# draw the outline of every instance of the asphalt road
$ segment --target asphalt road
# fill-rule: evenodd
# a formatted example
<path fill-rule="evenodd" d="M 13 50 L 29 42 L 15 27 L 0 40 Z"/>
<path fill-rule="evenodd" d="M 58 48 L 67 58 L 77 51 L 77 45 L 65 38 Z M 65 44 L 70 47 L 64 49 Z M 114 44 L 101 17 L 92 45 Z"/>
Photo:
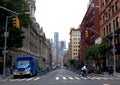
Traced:
<path fill-rule="evenodd" d="M 107 76 L 95 75 L 90 75 L 86 77 L 83 77 L 71 71 L 69 71 L 65 69 L 59 69 L 52 71 L 45 75 L 41 76 L 38 76 L 40 75 L 34 77 L 28 78 L 21 78 L 15 79 L 11 78 L 8 80 L 0 80 L 0 85 L 120 85 L 119 82 L 120 84 L 120 78 L 118 77 L 113 76 L 109 76 L 105 77 Z"/>

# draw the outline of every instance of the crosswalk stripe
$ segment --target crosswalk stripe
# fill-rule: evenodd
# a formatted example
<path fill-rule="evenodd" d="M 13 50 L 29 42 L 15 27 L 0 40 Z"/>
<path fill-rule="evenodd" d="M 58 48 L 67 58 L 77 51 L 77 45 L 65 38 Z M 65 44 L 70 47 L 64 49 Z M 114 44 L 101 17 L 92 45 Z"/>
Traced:
<path fill-rule="evenodd" d="M 59 77 L 56 77 L 56 80 L 59 80 Z"/>
<path fill-rule="evenodd" d="M 119 79 L 120 79 L 120 78 L 116 78 L 114 78 L 118 80 Z"/>
<path fill-rule="evenodd" d="M 120 78 L 116 78 L 104 77 L 93 77 L 87 76 L 89 77 L 84 77 L 80 76 L 82 77 L 74 76 L 66 76 L 68 77 L 62 76 L 58 76 L 54 79 L 59 80 L 60 80 L 61 77 L 63 80 L 68 80 L 66 79 L 71 80 L 76 80 L 74 79 L 79 80 L 119 80 Z M 31 80 L 36 81 L 40 79 L 39 75 L 38 77 L 29 78 L 27 79 L 28 78 L 20 79 L 9 79 L 9 81 L 31 81 L 29 80 L 33 81 Z"/>
<path fill-rule="evenodd" d="M 80 80 L 80 78 L 76 77 L 75 78 L 75 79 Z"/>
<path fill-rule="evenodd" d="M 29 81 L 33 79 L 34 78 L 30 78 L 25 81 Z"/>
<path fill-rule="evenodd" d="M 65 80 L 68 78 L 64 77 L 62 78 Z"/>
<path fill-rule="evenodd" d="M 108 78 L 107 78 L 103 78 L 101 79 L 108 80 Z"/>
<path fill-rule="evenodd" d="M 70 76 L 69 79 L 73 80 L 72 76 L 71 78 Z"/>
<path fill-rule="evenodd" d="M 24 79 L 17 79 L 17 81 L 22 81 L 26 79 Z"/>
<path fill-rule="evenodd" d="M 37 80 L 40 79 L 40 77 L 36 77 L 38 78 L 34 79 L 35 82 Z"/>
<path fill-rule="evenodd" d="M 83 77 L 81 77 L 82 79 L 87 80 L 87 78 Z"/>

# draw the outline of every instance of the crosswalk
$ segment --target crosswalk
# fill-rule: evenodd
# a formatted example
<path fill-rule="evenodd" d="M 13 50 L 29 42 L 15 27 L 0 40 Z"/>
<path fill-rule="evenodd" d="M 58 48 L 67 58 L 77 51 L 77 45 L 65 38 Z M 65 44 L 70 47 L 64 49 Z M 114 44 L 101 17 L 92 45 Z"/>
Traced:
<path fill-rule="evenodd" d="M 58 76 L 54 79 L 57 80 L 120 80 L 120 78 L 116 78 L 104 77 L 86 77 L 78 76 L 80 77 L 76 76 L 72 76 L 74 77 L 69 76 L 65 77 L 66 76 Z"/>
<path fill-rule="evenodd" d="M 18 79 L 9 79 L 9 81 L 36 81 L 40 79 L 40 77 L 36 77 L 32 78 L 28 78 L 20 79 L 22 78 Z"/>
<path fill-rule="evenodd" d="M 88 76 L 88 77 L 77 76 L 57 76 L 52 79 L 58 81 L 61 80 L 120 80 L 120 77 L 96 77 L 98 76 L 94 77 L 90 76 L 92 77 Z M 23 78 L 13 79 L 9 79 L 9 81 L 25 81 L 29 82 L 30 81 L 36 81 L 41 79 L 41 77 L 39 76 L 37 77 L 27 78 L 25 78 L 21 79 Z"/>

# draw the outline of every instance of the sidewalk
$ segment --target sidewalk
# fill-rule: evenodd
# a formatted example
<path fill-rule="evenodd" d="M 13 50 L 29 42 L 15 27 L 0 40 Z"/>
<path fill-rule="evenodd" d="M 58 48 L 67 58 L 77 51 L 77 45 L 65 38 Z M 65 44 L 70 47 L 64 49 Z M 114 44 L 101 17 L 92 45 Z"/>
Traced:
<path fill-rule="evenodd" d="M 12 77 L 12 75 L 8 76 L 3 76 L 1 73 L 0 76 L 0 81 L 3 80 L 7 80 Z"/>
<path fill-rule="evenodd" d="M 100 74 L 101 76 L 105 76 L 108 77 L 108 76 L 113 76 L 108 74 L 108 72 L 103 72 L 102 74 Z M 120 77 L 120 73 L 117 72 L 117 73 L 113 74 L 114 77 Z M 99 75 L 99 74 L 98 74 Z"/>

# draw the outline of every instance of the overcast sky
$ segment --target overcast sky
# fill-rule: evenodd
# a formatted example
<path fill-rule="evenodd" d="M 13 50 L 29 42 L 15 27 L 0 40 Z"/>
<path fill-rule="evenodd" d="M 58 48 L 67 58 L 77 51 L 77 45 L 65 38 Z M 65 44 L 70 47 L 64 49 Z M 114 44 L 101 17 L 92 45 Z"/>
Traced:
<path fill-rule="evenodd" d="M 70 37 L 69 35 L 70 29 L 71 27 L 78 28 L 78 27 L 80 24 L 86 12 L 88 6 L 89 0 L 36 0 L 36 10 L 35 15 L 37 22 L 41 25 L 39 26 L 43 27 L 43 31 L 44 31 L 47 38 L 53 38 L 54 36 L 54 32 L 59 32 L 59 40 L 64 40 L 68 42 L 69 42 Z"/>

